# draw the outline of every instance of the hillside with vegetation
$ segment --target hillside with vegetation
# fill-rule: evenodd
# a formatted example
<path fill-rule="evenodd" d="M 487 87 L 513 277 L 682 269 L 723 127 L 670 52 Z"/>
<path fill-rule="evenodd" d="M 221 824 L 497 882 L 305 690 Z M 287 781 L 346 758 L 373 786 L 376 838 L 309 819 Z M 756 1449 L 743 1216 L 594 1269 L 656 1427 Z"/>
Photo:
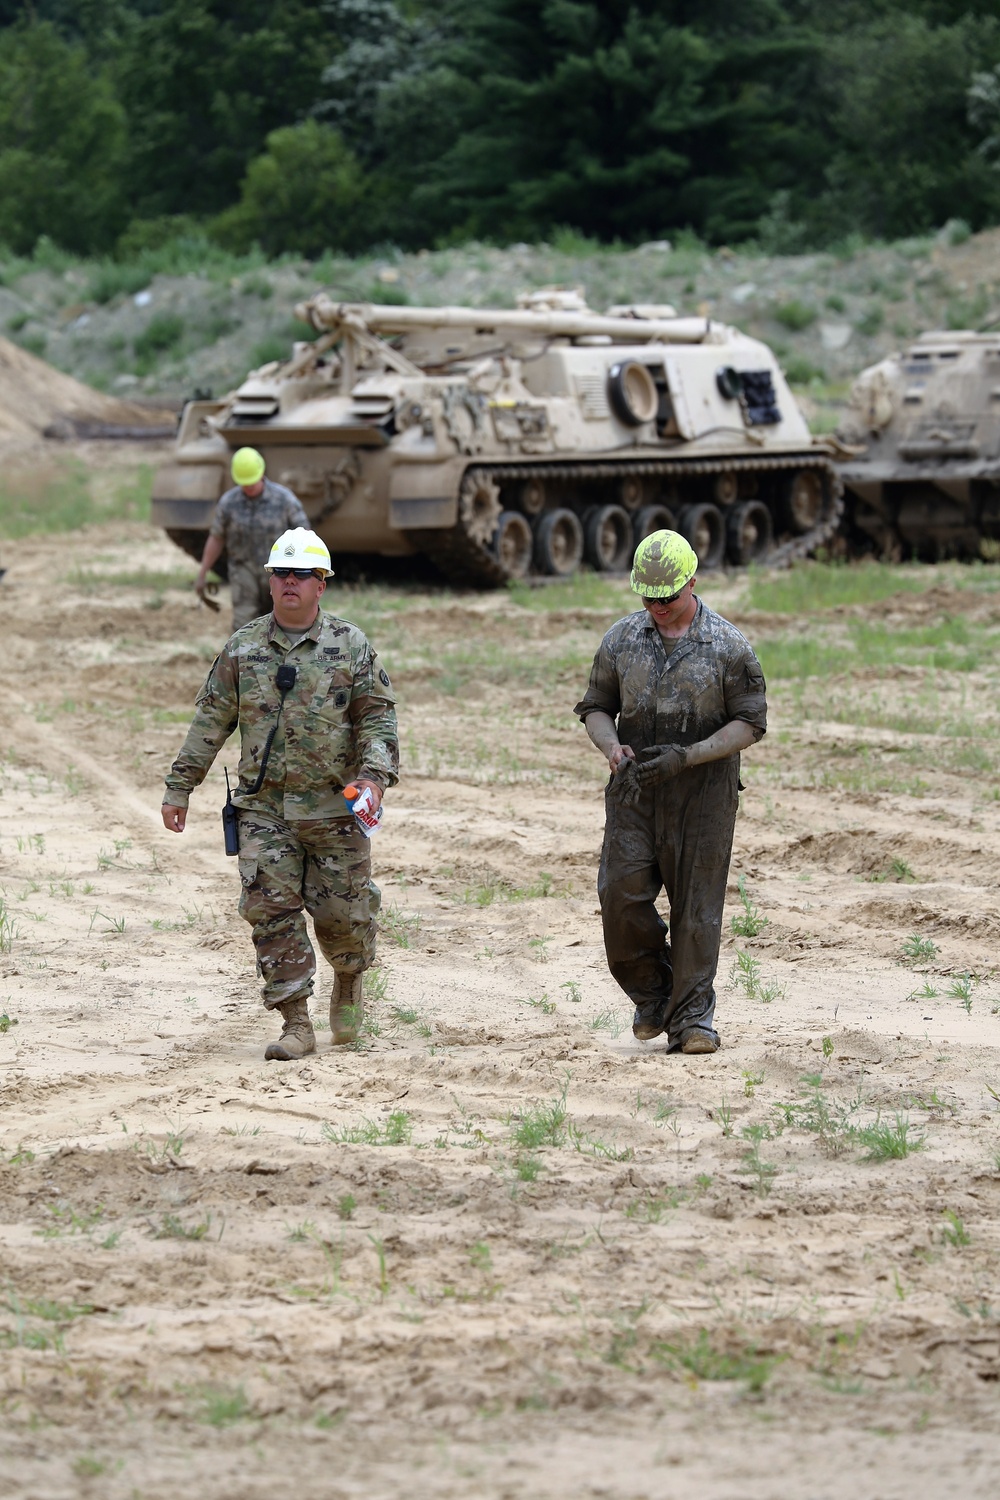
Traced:
<path fill-rule="evenodd" d="M 967 225 L 955 220 L 936 234 L 888 243 L 856 241 L 835 251 L 769 257 L 756 248 L 710 247 L 689 234 L 625 250 L 564 231 L 547 243 L 501 247 L 478 244 L 412 253 L 392 249 L 353 258 L 328 254 L 313 262 L 290 254 L 269 262 L 259 251 L 240 256 L 193 236 L 123 260 L 75 258 L 45 240 L 30 257 L 0 257 L 0 334 L 79 379 L 114 396 L 175 404 L 200 389 L 222 394 L 254 367 L 289 354 L 293 342 L 312 333 L 294 318 L 294 303 L 322 286 L 339 298 L 436 305 L 512 306 L 518 291 L 551 284 L 580 286 L 596 311 L 620 301 L 654 302 L 721 319 L 765 340 L 777 351 L 816 428 L 833 427 L 853 374 L 919 331 L 932 327 L 983 327 L 1000 318 L 1000 230 L 970 236 Z"/>

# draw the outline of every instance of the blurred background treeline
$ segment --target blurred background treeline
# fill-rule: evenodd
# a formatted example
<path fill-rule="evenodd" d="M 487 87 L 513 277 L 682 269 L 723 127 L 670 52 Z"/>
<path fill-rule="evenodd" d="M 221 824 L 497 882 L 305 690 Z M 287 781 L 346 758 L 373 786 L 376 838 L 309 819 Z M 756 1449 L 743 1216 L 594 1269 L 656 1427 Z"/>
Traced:
<path fill-rule="evenodd" d="M 997 0 L 546 0 L 34 0 L 0 0 L 0 243 L 13 255 L 30 255 L 42 237 L 72 254 L 127 259 L 192 234 L 239 254 L 256 245 L 268 256 L 481 242 L 538 241 L 566 227 L 597 241 L 631 244 L 688 230 L 709 244 L 755 244 L 763 253 L 788 254 L 833 246 L 847 237 L 898 239 L 959 218 L 975 230 L 1000 221 L 1000 19 Z"/>

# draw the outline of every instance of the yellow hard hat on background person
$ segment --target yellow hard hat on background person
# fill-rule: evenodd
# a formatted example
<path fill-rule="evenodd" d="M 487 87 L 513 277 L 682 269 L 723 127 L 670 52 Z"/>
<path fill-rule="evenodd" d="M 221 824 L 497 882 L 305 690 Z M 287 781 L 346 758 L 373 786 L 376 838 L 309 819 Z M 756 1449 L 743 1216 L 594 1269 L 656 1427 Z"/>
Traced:
<path fill-rule="evenodd" d="M 234 453 L 231 463 L 231 474 L 235 483 L 240 486 L 250 486 L 256 484 L 264 475 L 266 466 L 263 456 L 255 449 L 245 446 Z"/>
<path fill-rule="evenodd" d="M 695 575 L 698 567 L 698 557 L 688 541 L 678 532 L 664 529 L 653 532 L 642 540 L 635 551 L 630 579 L 631 588 L 636 593 L 647 598 L 668 598 L 680 592 Z"/>
<path fill-rule="evenodd" d="M 299 527 L 283 532 L 273 544 L 265 569 L 269 572 L 277 567 L 306 568 L 323 572 L 324 576 L 333 576 L 329 549 L 318 534 L 305 528 Z"/>

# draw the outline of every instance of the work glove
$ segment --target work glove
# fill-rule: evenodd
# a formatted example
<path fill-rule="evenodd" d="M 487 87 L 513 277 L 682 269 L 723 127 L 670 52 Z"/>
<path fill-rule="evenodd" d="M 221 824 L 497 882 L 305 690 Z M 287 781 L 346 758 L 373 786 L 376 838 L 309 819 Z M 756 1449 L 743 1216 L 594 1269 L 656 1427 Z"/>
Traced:
<path fill-rule="evenodd" d="M 193 585 L 195 592 L 201 603 L 208 607 L 213 612 L 220 613 L 220 606 L 217 600 L 213 597 L 217 592 L 218 587 L 216 583 L 197 578 Z"/>
<path fill-rule="evenodd" d="M 625 761 L 612 780 L 609 794 L 621 805 L 627 807 L 635 805 L 645 790 L 661 784 L 673 778 L 685 768 L 687 761 L 687 749 L 678 745 L 650 746 L 639 751 L 635 760 Z"/>

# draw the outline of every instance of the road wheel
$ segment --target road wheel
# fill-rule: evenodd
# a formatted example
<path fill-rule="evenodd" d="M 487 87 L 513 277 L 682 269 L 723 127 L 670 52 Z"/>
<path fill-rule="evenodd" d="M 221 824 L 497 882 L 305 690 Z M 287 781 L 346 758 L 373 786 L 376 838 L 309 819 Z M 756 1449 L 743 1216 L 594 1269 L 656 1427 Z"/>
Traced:
<path fill-rule="evenodd" d="M 540 572 L 561 577 L 571 575 L 578 567 L 583 556 L 584 538 L 581 522 L 574 512 L 564 508 L 545 511 L 539 520 L 535 534 L 535 560 Z"/>
<path fill-rule="evenodd" d="M 584 528 L 585 542 L 585 554 L 589 563 L 598 571 L 619 572 L 629 568 L 633 550 L 633 532 L 631 519 L 623 507 L 616 505 L 594 506 L 587 515 Z"/>
<path fill-rule="evenodd" d="M 459 499 L 459 520 L 467 537 L 485 547 L 489 545 L 496 531 L 501 514 L 500 493 L 498 485 L 486 476 L 474 474 L 463 479 Z"/>
<path fill-rule="evenodd" d="M 534 538 L 530 524 L 523 515 L 515 511 L 504 511 L 500 516 L 492 546 L 499 562 L 510 578 L 523 578 L 528 573 L 532 559 Z"/>
<path fill-rule="evenodd" d="M 537 477 L 526 480 L 521 488 L 519 498 L 520 508 L 526 515 L 533 516 L 541 513 L 545 505 L 546 493 L 544 480 Z"/>
<path fill-rule="evenodd" d="M 710 570 L 719 567 L 723 560 L 725 545 L 725 526 L 721 512 L 715 505 L 708 503 L 697 503 L 685 507 L 679 515 L 677 529 L 690 543 L 699 558 L 699 570 Z"/>
<path fill-rule="evenodd" d="M 738 497 L 739 488 L 737 476 L 733 471 L 727 471 L 718 475 L 714 482 L 714 499 L 721 506 L 725 507 L 734 504 Z"/>
<path fill-rule="evenodd" d="M 727 558 L 732 564 L 740 566 L 764 562 L 770 550 L 772 541 L 772 525 L 770 513 L 764 504 L 758 501 L 748 501 L 734 507 L 729 514 L 727 524 Z"/>
<path fill-rule="evenodd" d="M 676 530 L 676 520 L 672 511 L 665 505 L 654 504 L 641 508 L 634 517 L 633 526 L 633 544 L 636 548 L 640 542 L 654 531 L 665 529 Z"/>
<path fill-rule="evenodd" d="M 792 531 L 801 535 L 813 528 L 820 520 L 824 499 L 824 489 L 823 476 L 816 470 L 803 470 L 792 474 L 786 482 L 783 508 L 786 521 Z"/>
<path fill-rule="evenodd" d="M 641 476 L 633 475 L 627 475 L 622 480 L 619 487 L 619 502 L 628 512 L 634 512 L 641 506 L 644 496 L 644 484 Z"/>

